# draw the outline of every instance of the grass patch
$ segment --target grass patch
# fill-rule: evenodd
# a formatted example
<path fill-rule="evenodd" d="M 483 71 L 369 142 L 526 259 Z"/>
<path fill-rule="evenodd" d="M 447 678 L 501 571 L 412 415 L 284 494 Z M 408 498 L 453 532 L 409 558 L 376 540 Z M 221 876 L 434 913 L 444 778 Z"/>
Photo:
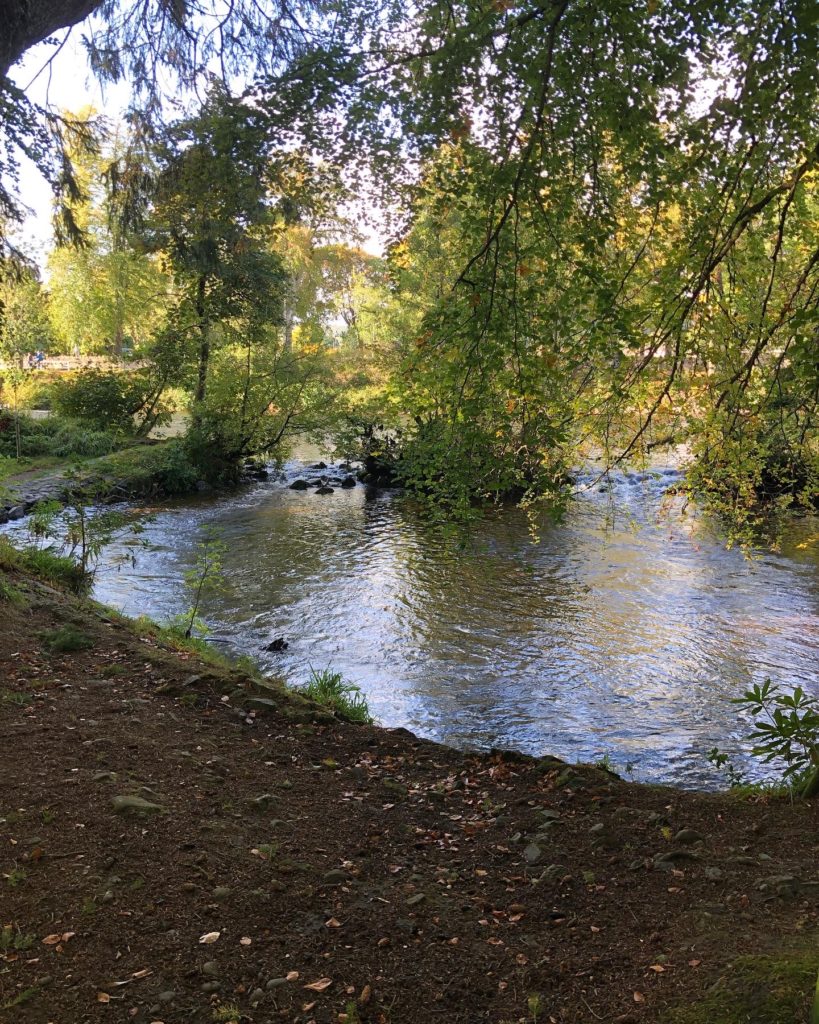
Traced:
<path fill-rule="evenodd" d="M 23 691 L 4 690 L 0 692 L 0 704 L 7 704 L 21 707 L 27 705 L 31 700 L 33 695 Z"/>
<path fill-rule="evenodd" d="M 0 953 L 19 952 L 25 951 L 31 949 L 35 942 L 35 936 L 23 933 L 16 925 L 6 924 L 0 930 Z"/>
<path fill-rule="evenodd" d="M 348 720 L 362 724 L 372 724 L 373 720 L 366 698 L 361 692 L 359 687 L 345 679 L 340 673 L 327 669 L 319 671 L 311 669 L 311 678 L 308 684 L 302 691 L 304 695 L 317 703 L 330 709 Z"/>
<path fill-rule="evenodd" d="M 15 586 L 4 576 L 0 574 L 0 602 L 11 604 L 19 607 L 26 605 L 26 600 L 22 592 Z"/>
<path fill-rule="evenodd" d="M 10 873 L 4 876 L 10 888 L 16 888 L 24 882 L 28 876 L 27 871 L 23 868 L 15 867 Z"/>
<path fill-rule="evenodd" d="M 47 548 L 16 548 L 5 538 L 0 538 L 0 571 L 11 572 L 29 572 L 41 579 L 67 589 L 78 595 L 86 594 L 90 586 L 90 578 L 72 558 L 58 554 Z"/>
<path fill-rule="evenodd" d="M 65 625 L 56 630 L 48 631 L 43 634 L 46 643 L 51 653 L 69 653 L 88 649 L 94 646 L 93 639 L 81 631 L 70 625 Z"/>
<path fill-rule="evenodd" d="M 733 963 L 726 973 L 699 1002 L 674 1009 L 663 1018 L 662 1024 L 780 1024 L 803 1021 L 815 1024 L 819 1021 L 819 1007 L 816 1003 L 819 966 L 819 951 L 787 955 L 742 957 Z"/>
<path fill-rule="evenodd" d="M 24 1005 L 39 994 L 41 987 L 40 985 L 34 985 L 20 992 L 16 997 L 2 1005 L 0 1009 L 7 1010 Z"/>

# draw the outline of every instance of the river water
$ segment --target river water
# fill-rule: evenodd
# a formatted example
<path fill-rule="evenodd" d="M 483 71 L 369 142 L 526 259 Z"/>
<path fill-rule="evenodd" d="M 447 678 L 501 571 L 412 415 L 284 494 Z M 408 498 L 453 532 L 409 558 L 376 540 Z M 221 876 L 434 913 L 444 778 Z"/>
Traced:
<path fill-rule="evenodd" d="M 305 467 L 294 461 L 278 477 L 228 497 L 205 497 L 163 505 L 148 522 L 134 561 L 123 561 L 125 542 L 113 543 L 102 558 L 94 596 L 132 615 L 145 614 L 161 622 L 187 607 L 182 574 L 193 563 L 205 529 L 216 527 L 228 545 L 224 563 L 230 590 L 207 600 L 202 611 L 216 638 L 294 685 L 307 681 L 311 667 L 336 669 L 362 688 L 377 719 L 462 748 L 498 746 L 592 762 L 607 755 L 613 767 L 639 779 L 697 787 L 721 784 L 704 755 L 713 745 L 734 752 L 740 766 L 754 768 L 740 739 L 747 728 L 728 699 L 765 677 L 819 694 L 819 557 L 816 521 L 800 523 L 782 552 L 746 560 L 664 492 L 677 477 L 672 469 L 618 476 L 607 487 L 585 480 L 561 524 L 544 521 L 534 542 L 525 516 L 514 509 L 494 512 L 481 523 L 465 551 L 428 528 L 411 499 L 395 491 L 357 487 L 324 495 L 287 486 Z M 290 645 L 280 654 L 265 650 L 279 636 Z"/>

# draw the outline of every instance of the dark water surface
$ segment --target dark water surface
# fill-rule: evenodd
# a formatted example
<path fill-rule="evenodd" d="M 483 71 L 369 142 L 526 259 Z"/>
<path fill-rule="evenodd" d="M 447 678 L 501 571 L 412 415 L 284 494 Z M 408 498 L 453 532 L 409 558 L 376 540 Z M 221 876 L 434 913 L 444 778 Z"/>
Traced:
<path fill-rule="evenodd" d="M 764 677 L 819 693 L 819 566 L 813 521 L 801 524 L 783 552 L 748 561 L 738 551 L 727 551 L 694 517 L 663 509 L 663 491 L 675 478 L 672 470 L 621 476 L 603 493 L 596 484 L 580 491 L 562 524 L 543 524 L 538 542 L 532 542 L 525 517 L 515 510 L 497 512 L 480 525 L 470 549 L 458 552 L 425 526 L 408 497 L 360 486 L 324 496 L 288 489 L 288 481 L 303 471 L 295 462 L 286 467 L 288 479 L 266 481 L 239 495 L 165 505 L 147 525 L 135 565 L 116 566 L 121 546 L 114 543 L 104 556 L 94 596 L 132 615 L 145 614 L 161 621 L 186 608 L 181 574 L 193 563 L 205 527 L 217 527 L 229 547 L 224 563 L 231 591 L 206 602 L 203 612 L 215 635 L 292 683 L 306 682 L 311 668 L 332 667 L 360 685 L 379 721 L 462 747 L 502 746 L 578 760 L 596 760 L 607 754 L 616 768 L 631 766 L 635 778 L 697 786 L 719 782 L 703 756 L 713 745 L 737 750 L 744 726 L 725 699 Z M 268 653 L 265 646 L 280 635 L 290 642 L 285 653 Z"/>

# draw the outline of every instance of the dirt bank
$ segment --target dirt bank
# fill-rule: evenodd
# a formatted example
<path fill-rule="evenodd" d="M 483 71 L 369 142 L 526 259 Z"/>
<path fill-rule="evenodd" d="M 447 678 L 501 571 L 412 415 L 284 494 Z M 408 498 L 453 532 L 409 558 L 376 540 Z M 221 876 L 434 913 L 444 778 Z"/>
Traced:
<path fill-rule="evenodd" d="M 332 1022 L 393 1024 L 611 1021 L 788 1024 L 807 1020 L 819 962 L 819 812 L 815 806 L 757 802 L 624 783 L 596 769 L 501 755 L 466 756 L 399 731 L 349 725 L 282 691 L 176 651 L 148 627 L 139 629 L 11 569 L 0 592 L 0 923 L 0 1019 L 29 1022 Z"/>

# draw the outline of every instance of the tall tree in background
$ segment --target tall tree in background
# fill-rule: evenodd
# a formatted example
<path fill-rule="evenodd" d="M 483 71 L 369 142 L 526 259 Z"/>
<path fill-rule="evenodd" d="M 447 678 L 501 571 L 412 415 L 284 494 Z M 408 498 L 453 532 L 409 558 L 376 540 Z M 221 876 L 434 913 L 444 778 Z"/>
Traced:
<path fill-rule="evenodd" d="M 76 247 L 57 247 L 50 253 L 48 263 L 51 319 L 64 350 L 86 353 L 103 353 L 120 359 L 126 350 L 135 357 L 143 354 L 164 315 L 168 299 L 169 279 L 162 273 L 157 259 L 134 247 L 116 207 L 116 199 L 122 192 L 121 173 L 139 163 L 132 149 L 134 142 L 123 125 L 106 131 L 97 150 L 70 152 L 80 192 L 72 207 L 72 218 L 83 235 L 83 245 Z M 94 116 L 94 111 L 81 111 L 74 119 L 87 121 Z M 112 190 L 112 181 L 120 187 Z"/>

